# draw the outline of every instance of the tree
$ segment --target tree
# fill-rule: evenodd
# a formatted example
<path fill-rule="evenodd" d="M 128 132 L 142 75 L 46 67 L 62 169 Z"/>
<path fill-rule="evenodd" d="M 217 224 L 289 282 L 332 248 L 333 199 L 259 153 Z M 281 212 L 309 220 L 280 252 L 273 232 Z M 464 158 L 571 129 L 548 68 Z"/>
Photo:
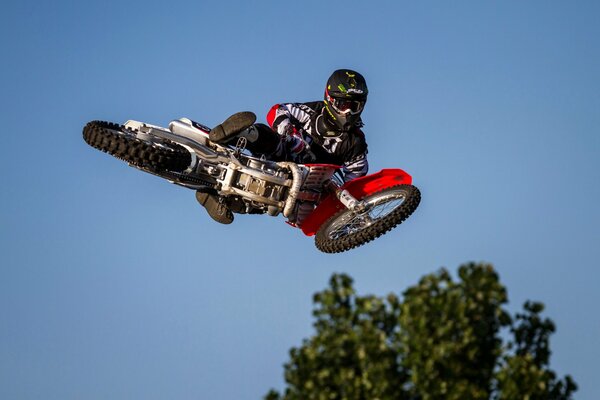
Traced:
<path fill-rule="evenodd" d="M 552 321 L 548 319 L 541 319 L 540 314 L 544 308 L 542 303 L 526 302 L 524 306 L 525 313 L 516 315 L 516 323 L 511 328 L 515 340 L 509 346 L 515 348 L 514 353 L 503 355 L 501 367 L 497 373 L 496 377 L 499 395 L 497 399 L 513 399 L 519 397 L 525 387 L 529 399 L 557 400 L 570 398 L 570 394 L 576 390 L 577 386 L 570 376 L 566 376 L 563 381 L 557 381 L 555 373 L 548 368 L 550 358 L 549 339 L 550 334 L 556 330 Z"/>
<path fill-rule="evenodd" d="M 540 316 L 544 306 L 540 303 L 526 302 L 523 311 L 512 318 L 503 307 L 507 302 L 507 293 L 491 265 L 468 264 L 460 267 L 456 283 L 445 269 L 422 278 L 418 284 L 406 290 L 401 298 L 391 293 L 384 298 L 357 295 L 351 278 L 343 273 L 331 276 L 328 288 L 314 295 L 315 335 L 303 341 L 301 346 L 290 350 L 290 361 L 285 364 L 286 388 L 282 394 L 272 390 L 265 396 L 266 400 L 327 399 L 522 399 L 570 399 L 577 386 L 569 376 L 560 381 L 549 367 L 550 352 L 549 339 L 555 328 L 551 321 Z M 505 330 L 511 339 L 504 343 L 499 334 Z"/>

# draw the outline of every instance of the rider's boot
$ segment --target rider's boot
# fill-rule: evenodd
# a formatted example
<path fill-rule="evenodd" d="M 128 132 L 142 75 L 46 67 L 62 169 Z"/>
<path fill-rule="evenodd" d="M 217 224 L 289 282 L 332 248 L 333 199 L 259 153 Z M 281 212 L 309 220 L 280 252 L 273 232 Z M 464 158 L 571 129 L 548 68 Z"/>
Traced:
<path fill-rule="evenodd" d="M 220 223 L 225 224 L 231 224 L 234 219 L 234 215 L 225 203 L 219 202 L 219 197 L 216 195 L 196 191 L 196 197 L 197 201 L 206 209 L 210 217 L 214 220 Z"/>
<path fill-rule="evenodd" d="M 251 128 L 256 120 L 256 116 L 254 113 L 246 111 L 247 112 L 239 112 L 229 117 L 222 123 L 214 127 L 209 134 L 209 138 L 212 142 L 219 143 L 224 143 L 244 132 L 247 131 L 249 135 L 254 135 Z"/>

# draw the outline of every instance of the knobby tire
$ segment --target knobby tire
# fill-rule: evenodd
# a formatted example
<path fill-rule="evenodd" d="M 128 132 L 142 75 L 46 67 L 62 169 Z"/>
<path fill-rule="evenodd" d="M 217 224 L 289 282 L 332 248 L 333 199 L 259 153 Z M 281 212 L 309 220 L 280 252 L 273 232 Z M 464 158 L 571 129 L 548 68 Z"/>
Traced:
<path fill-rule="evenodd" d="M 331 238 L 327 231 L 340 219 L 348 216 L 350 211 L 346 209 L 341 210 L 322 225 L 317 232 L 315 239 L 315 245 L 321 251 L 327 253 L 337 253 L 349 250 L 367 243 L 375 239 L 389 231 L 407 219 L 416 209 L 420 203 L 421 195 L 417 187 L 410 185 L 397 185 L 372 194 L 365 197 L 365 199 L 383 197 L 388 193 L 402 193 L 404 196 L 404 201 L 396 208 L 388 214 L 367 227 L 358 231 L 339 238 Z"/>
<path fill-rule="evenodd" d="M 191 157 L 188 151 L 183 147 L 175 143 L 163 140 L 159 144 L 137 138 L 134 132 L 127 130 L 123 125 L 102 121 L 90 121 L 83 129 L 83 137 L 86 143 L 97 149 L 136 166 L 154 171 L 165 171 L 182 172 L 190 165 Z"/>

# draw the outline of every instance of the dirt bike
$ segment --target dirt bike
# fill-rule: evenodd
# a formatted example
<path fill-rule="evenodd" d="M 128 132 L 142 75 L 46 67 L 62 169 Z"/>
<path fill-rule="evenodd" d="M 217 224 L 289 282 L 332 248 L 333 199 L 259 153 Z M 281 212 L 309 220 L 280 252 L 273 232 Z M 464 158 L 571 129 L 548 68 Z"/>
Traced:
<path fill-rule="evenodd" d="M 91 121 L 83 129 L 84 140 L 91 146 L 125 161 L 131 166 L 165 179 L 173 183 L 193 190 L 215 194 L 235 213 L 283 215 L 289 224 L 300 229 L 307 236 L 315 236 L 315 247 L 326 253 L 342 252 L 364 244 L 384 234 L 402 222 L 414 212 L 420 201 L 420 192 L 412 183 L 412 177 L 401 169 L 388 169 L 344 183 L 339 172 L 340 166 L 327 164 L 299 164 L 288 161 L 273 161 L 251 155 L 246 149 L 245 139 L 241 138 L 233 145 L 219 145 L 209 140 L 210 128 L 186 118 L 170 121 L 168 128 L 161 127 L 138 121 L 130 120 L 122 125 L 103 121 Z"/>

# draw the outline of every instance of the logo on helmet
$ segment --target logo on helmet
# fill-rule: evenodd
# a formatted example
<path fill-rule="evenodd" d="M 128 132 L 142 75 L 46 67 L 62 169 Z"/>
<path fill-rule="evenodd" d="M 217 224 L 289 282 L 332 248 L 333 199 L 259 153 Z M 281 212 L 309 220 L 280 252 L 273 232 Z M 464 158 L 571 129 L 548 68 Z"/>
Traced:
<path fill-rule="evenodd" d="M 360 89 L 352 88 L 351 88 L 347 90 L 347 93 L 360 94 L 364 94 L 364 91 Z"/>
<path fill-rule="evenodd" d="M 355 88 L 357 84 L 355 77 L 356 77 L 356 74 L 353 74 L 347 71 L 345 72 L 349 79 L 349 81 L 351 88 Z M 347 91 L 350 92 L 351 89 Z"/>

